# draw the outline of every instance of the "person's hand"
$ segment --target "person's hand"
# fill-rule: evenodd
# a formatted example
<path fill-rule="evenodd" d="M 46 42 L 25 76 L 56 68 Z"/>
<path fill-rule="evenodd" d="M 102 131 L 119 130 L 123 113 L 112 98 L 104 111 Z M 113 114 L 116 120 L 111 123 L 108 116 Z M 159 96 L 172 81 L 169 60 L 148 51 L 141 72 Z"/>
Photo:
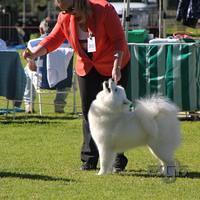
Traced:
<path fill-rule="evenodd" d="M 37 66 L 36 65 L 35 60 L 28 58 L 26 59 L 27 61 L 28 66 L 31 71 L 36 71 L 37 70 Z"/>
<path fill-rule="evenodd" d="M 24 58 L 24 59 L 28 60 L 26 59 L 30 59 L 34 60 L 34 54 L 29 50 L 31 49 L 27 48 L 23 51 L 22 55 Z"/>
<path fill-rule="evenodd" d="M 29 50 L 31 49 L 26 48 L 24 52 L 23 51 L 22 56 L 26 59 L 28 66 L 31 71 L 36 71 L 37 68 L 35 63 L 33 53 Z"/>
<path fill-rule="evenodd" d="M 115 81 L 116 85 L 117 83 L 121 78 L 121 68 L 118 66 L 114 67 L 113 66 L 112 75 L 112 79 Z"/>

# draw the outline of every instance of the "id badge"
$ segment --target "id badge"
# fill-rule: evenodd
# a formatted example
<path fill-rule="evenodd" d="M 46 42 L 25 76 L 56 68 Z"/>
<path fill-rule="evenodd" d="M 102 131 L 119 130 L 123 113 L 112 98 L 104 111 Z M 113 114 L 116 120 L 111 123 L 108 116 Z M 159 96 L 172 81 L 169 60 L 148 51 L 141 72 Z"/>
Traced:
<path fill-rule="evenodd" d="M 96 52 L 96 47 L 95 38 L 93 35 L 92 37 L 88 37 L 87 41 L 88 45 L 88 53 L 92 52 Z"/>

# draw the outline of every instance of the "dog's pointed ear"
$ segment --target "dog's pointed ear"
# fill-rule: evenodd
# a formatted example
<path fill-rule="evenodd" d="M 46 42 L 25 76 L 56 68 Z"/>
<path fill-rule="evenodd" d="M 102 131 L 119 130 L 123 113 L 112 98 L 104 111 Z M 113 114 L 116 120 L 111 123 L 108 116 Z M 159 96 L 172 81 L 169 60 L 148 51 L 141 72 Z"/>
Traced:
<path fill-rule="evenodd" d="M 110 90 L 112 91 L 116 88 L 116 84 L 113 79 L 110 78 L 108 82 Z"/>
<path fill-rule="evenodd" d="M 106 81 L 104 81 L 102 85 L 103 85 L 103 90 L 106 90 Z"/>
<path fill-rule="evenodd" d="M 103 90 L 105 90 L 109 92 L 110 94 L 111 91 L 109 87 L 109 85 L 108 81 L 104 81 L 103 84 Z"/>

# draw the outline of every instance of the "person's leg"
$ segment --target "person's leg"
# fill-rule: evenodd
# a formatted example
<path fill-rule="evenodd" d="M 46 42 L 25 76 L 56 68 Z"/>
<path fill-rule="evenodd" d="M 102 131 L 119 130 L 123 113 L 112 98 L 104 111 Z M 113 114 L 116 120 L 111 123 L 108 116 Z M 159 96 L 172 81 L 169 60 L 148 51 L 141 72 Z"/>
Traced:
<path fill-rule="evenodd" d="M 66 101 L 68 94 L 71 89 L 72 85 L 73 71 L 73 57 L 70 61 L 69 65 L 67 69 L 67 78 L 57 84 L 56 87 L 57 92 L 54 100 L 54 104 L 55 112 L 60 113 L 64 113 L 64 108 L 66 105 Z"/>
<path fill-rule="evenodd" d="M 25 89 L 24 96 L 25 110 L 26 113 L 32 113 L 34 111 L 34 107 L 35 93 L 35 89 L 33 85 L 32 84 L 32 79 L 34 75 L 35 74 L 31 72 L 28 68 L 29 67 L 25 67 L 24 72 L 25 70 L 26 80 L 26 84 Z"/>
<path fill-rule="evenodd" d="M 95 69 L 92 69 L 89 74 L 83 77 L 78 76 L 78 79 L 80 92 L 82 104 L 83 120 L 83 143 L 81 151 L 81 160 L 87 165 L 83 165 L 82 169 L 84 170 L 91 169 L 95 169 L 97 164 L 99 155 L 98 154 L 98 150 L 91 136 L 89 127 L 88 118 L 89 117 L 87 117 L 90 106 L 92 102 L 96 97 L 97 93 L 102 90 L 102 87 L 103 81 L 107 80 L 111 77 L 106 77 L 98 74 Z M 118 171 L 124 170 L 125 167 L 127 163 L 127 159 L 124 155 L 123 153 L 119 153 L 116 158 L 115 165 L 115 170 Z M 119 83 L 121 85 L 125 88 L 127 87 L 128 81 L 129 67 L 129 63 L 126 68 L 122 70 L 122 77 Z"/>
<path fill-rule="evenodd" d="M 70 88 L 64 88 L 60 89 L 56 89 L 56 95 L 54 100 L 54 104 L 55 112 L 58 113 L 64 113 L 64 108 L 66 104 L 66 100 L 68 93 L 70 90 Z"/>
<path fill-rule="evenodd" d="M 114 170 L 115 172 L 119 172 L 124 170 L 128 162 L 128 160 L 124 154 L 125 153 L 118 153 L 115 160 L 114 166 Z M 120 81 L 117 83 L 122 86 L 126 89 L 128 85 L 128 79 L 130 68 L 130 63 L 128 63 L 126 67 L 121 71 L 122 76 Z"/>
<path fill-rule="evenodd" d="M 118 81 L 118 85 L 120 85 L 125 88 L 126 91 L 128 84 L 128 79 L 130 71 L 130 62 L 129 62 L 124 69 L 121 70 L 121 78 L 119 82 Z"/>
<path fill-rule="evenodd" d="M 98 161 L 98 157 L 99 157 L 97 148 L 91 136 L 89 126 L 88 117 L 88 113 L 90 106 L 92 102 L 96 97 L 97 93 L 101 90 L 102 90 L 102 84 L 104 80 L 108 79 L 107 77 L 103 77 L 100 75 L 98 73 L 95 69 L 92 69 L 86 76 L 82 77 L 78 76 L 78 80 L 81 98 L 82 104 L 83 120 L 82 124 L 83 132 L 83 143 L 81 151 L 81 160 L 83 163 L 83 165 L 81 169 L 84 170 L 95 169 Z"/>

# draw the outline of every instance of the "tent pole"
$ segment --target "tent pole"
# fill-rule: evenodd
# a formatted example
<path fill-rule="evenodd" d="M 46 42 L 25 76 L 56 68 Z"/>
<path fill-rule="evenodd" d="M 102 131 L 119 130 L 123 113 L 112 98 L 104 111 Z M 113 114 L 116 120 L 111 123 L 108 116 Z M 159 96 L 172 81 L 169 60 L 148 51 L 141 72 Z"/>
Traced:
<path fill-rule="evenodd" d="M 125 31 L 125 10 L 126 0 L 123 1 L 123 5 L 122 18 L 122 26 L 124 29 Z"/>
<path fill-rule="evenodd" d="M 23 27 L 27 26 L 26 25 L 26 0 L 23 0 Z"/>
<path fill-rule="evenodd" d="M 51 2 L 48 0 L 47 5 L 47 15 L 50 19 L 51 15 Z"/>
<path fill-rule="evenodd" d="M 162 0 L 159 0 L 159 38 L 161 38 L 162 34 Z"/>
<path fill-rule="evenodd" d="M 130 13 L 130 0 L 127 0 L 126 5 L 126 15 L 125 28 L 125 34 L 126 32 L 125 36 L 126 34 L 126 38 L 128 41 L 128 36 L 129 24 L 129 20 L 128 20 Z"/>

